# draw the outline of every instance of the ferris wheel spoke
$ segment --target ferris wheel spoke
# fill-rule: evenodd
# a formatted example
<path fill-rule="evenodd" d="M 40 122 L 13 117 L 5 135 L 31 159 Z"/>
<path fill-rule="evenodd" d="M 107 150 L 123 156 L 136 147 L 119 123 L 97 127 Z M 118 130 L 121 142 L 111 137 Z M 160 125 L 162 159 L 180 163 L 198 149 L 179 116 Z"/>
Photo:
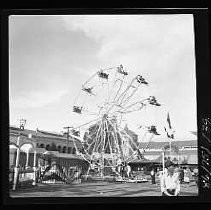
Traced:
<path fill-rule="evenodd" d="M 117 129 L 116 130 L 116 125 L 113 125 L 113 126 L 115 133 L 116 140 L 120 154 L 123 160 L 124 160 L 124 157 L 121 145 L 121 140 L 119 144 L 119 141 L 117 133 L 118 135 L 119 133 Z"/>
<path fill-rule="evenodd" d="M 96 150 L 96 148 L 99 136 L 100 130 L 101 132 L 102 120 L 97 131 L 97 134 L 95 139 L 94 137 L 95 141 L 93 140 L 94 143 L 93 152 L 97 151 Z"/>
<path fill-rule="evenodd" d="M 127 163 L 129 159 L 130 161 L 130 157 L 131 159 L 137 152 L 137 150 L 133 151 L 135 150 L 131 147 L 130 143 L 129 146 L 131 149 L 132 153 L 128 158 L 127 156 L 126 161 Z"/>
<path fill-rule="evenodd" d="M 112 145 L 111 140 L 112 139 L 111 136 L 112 138 L 111 133 L 109 130 L 108 122 L 106 120 L 106 124 L 108 132 L 108 143 L 110 154 L 114 155 L 113 154 L 113 146 L 115 145 Z"/>
<path fill-rule="evenodd" d="M 123 118 L 123 116 L 120 112 L 120 117 L 118 126 L 120 126 L 122 122 Z"/>
<path fill-rule="evenodd" d="M 97 128 L 95 132 L 91 134 L 86 134 L 89 136 L 86 138 L 91 139 L 92 139 L 93 135 L 94 137 L 96 133 L 97 134 L 98 131 Z"/>
<path fill-rule="evenodd" d="M 83 85 L 83 86 L 87 86 L 85 85 L 92 80 L 97 74 L 99 72 L 97 72 L 91 76 Z"/>
<path fill-rule="evenodd" d="M 99 118 L 99 113 L 93 112 L 86 110 L 84 110 L 84 114 L 91 116 L 98 116 Z"/>
<path fill-rule="evenodd" d="M 123 131 L 119 131 L 119 135 L 123 138 L 122 139 L 126 139 L 127 140 L 123 140 L 126 141 L 128 146 L 130 147 L 131 151 L 135 151 L 134 150 L 131 146 L 128 141 L 125 137 L 123 137 L 122 132 Z"/>
<path fill-rule="evenodd" d="M 122 79 L 115 80 L 117 81 L 115 82 L 120 81 L 120 85 L 114 97 L 113 101 L 115 101 L 118 96 L 119 98 L 118 94 L 120 93 L 122 86 L 124 82 L 125 75 L 123 75 Z"/>
<path fill-rule="evenodd" d="M 127 92 L 128 92 L 130 88 L 134 88 L 132 89 L 136 88 L 135 84 L 133 84 L 136 80 L 136 78 L 134 78 L 131 82 L 126 88 L 120 95 L 117 99 L 116 101 L 118 104 L 122 104 L 121 103 L 125 97 Z"/>
<path fill-rule="evenodd" d="M 127 91 L 132 87 L 128 86 L 119 96 L 115 101 L 116 103 L 120 105 L 122 100 L 123 100 L 126 95 Z"/>
<path fill-rule="evenodd" d="M 102 147 L 101 145 L 102 149 L 103 154 L 104 153 L 105 147 L 105 140 L 106 136 L 105 129 L 105 122 L 103 122 L 102 137 L 103 135 Z"/>
<path fill-rule="evenodd" d="M 74 127 L 73 128 L 73 129 L 77 129 L 83 127 L 92 123 L 101 119 L 101 117 L 97 117 L 99 118 L 96 118 L 88 122 L 78 126 Z"/>
<path fill-rule="evenodd" d="M 130 101 L 128 100 L 131 99 L 135 94 L 137 92 L 140 85 L 140 84 L 136 87 L 135 88 L 131 94 L 130 92 L 130 94 L 125 100 L 123 97 L 120 103 L 121 106 L 125 106 L 123 105 L 128 104 L 126 103 Z M 123 99 L 124 99 L 124 100 L 123 101 Z"/>
<path fill-rule="evenodd" d="M 143 84 L 148 85 L 148 81 L 147 83 L 144 78 L 141 76 L 139 75 L 135 77 L 132 81 L 128 87 L 129 87 L 128 89 L 126 89 L 122 98 L 121 99 L 120 103 L 119 103 L 120 105 L 124 104 L 129 101 L 130 97 L 131 99 L 132 97 L 137 91 L 141 84 Z M 130 88 L 131 88 L 135 89 L 131 92 L 133 93 L 128 94 L 128 96 L 125 100 L 126 94 L 127 91 L 128 93 L 129 89 Z"/>
<path fill-rule="evenodd" d="M 116 113 L 123 114 L 127 114 L 132 113 L 138 111 L 142 109 L 142 107 L 140 107 L 140 108 L 128 111 L 126 111 L 118 110 L 112 113 L 113 114 L 118 114 Z"/>
<path fill-rule="evenodd" d="M 101 147 L 102 141 L 102 133 L 103 127 L 103 123 L 102 121 L 101 128 L 100 130 L 99 128 L 99 134 L 97 139 L 96 137 L 96 149 L 94 151 L 98 152 L 99 150 L 100 145 Z"/>
<path fill-rule="evenodd" d="M 128 113 L 138 111 L 140 110 L 145 106 L 147 105 L 144 103 L 147 99 L 143 99 L 143 100 L 136 102 L 126 107 L 120 109 L 117 111 L 124 113 Z"/>
<path fill-rule="evenodd" d="M 89 154 L 89 150 L 92 144 L 92 142 L 88 147 L 86 150 L 83 146 L 83 148 L 85 152 L 89 158 L 90 159 L 92 160 L 92 156 L 90 155 Z M 81 156 L 85 159 L 86 159 L 84 155 L 78 151 L 76 152 L 80 153 Z M 77 151 L 78 149 L 76 145 L 74 145 L 76 149 Z"/>
<path fill-rule="evenodd" d="M 141 148 L 140 149 L 141 143 L 140 141 L 139 143 L 136 150 L 134 151 L 133 149 L 133 154 L 132 154 L 126 159 L 129 160 L 130 160 L 132 156 L 133 157 L 136 153 L 138 154 L 139 153 Z M 145 136 L 144 134 L 145 137 L 148 132 L 145 132 Z M 143 151 L 141 154 L 143 155 Z M 144 149 L 143 150 L 144 152 Z M 138 153 L 138 151 L 139 151 L 139 152 Z"/>
<path fill-rule="evenodd" d="M 129 98 L 130 100 L 133 96 L 138 90 L 139 87 L 140 86 L 136 87 L 133 91 L 125 100 L 121 102 L 121 105 L 125 104 L 128 100 L 129 102 Z"/>
<path fill-rule="evenodd" d="M 90 157 L 87 153 L 88 158 L 85 158 L 85 154 L 84 156 L 79 150 L 74 140 L 73 143 L 77 153 L 78 154 L 86 161 L 90 163 L 91 162 L 87 159 L 90 159 Z"/>
<path fill-rule="evenodd" d="M 90 144 L 88 146 L 86 150 L 87 152 L 88 150 L 88 154 L 89 153 L 91 146 L 96 142 L 92 140 Z"/>
<path fill-rule="evenodd" d="M 138 148 L 136 144 L 130 136 L 123 130 L 122 129 L 122 133 L 126 136 L 128 137 L 131 142 L 135 147 L 137 149 Z"/>
<path fill-rule="evenodd" d="M 141 84 L 148 85 L 148 81 L 147 83 L 144 78 L 140 75 L 136 76 L 134 80 L 133 79 L 133 83 L 135 80 L 135 84 L 131 84 L 133 85 L 131 87 L 135 88 L 134 90 L 124 101 L 122 100 L 121 104 L 125 104 L 124 105 L 130 100 L 128 99 L 131 99 L 137 91 L 141 85 Z"/>
<path fill-rule="evenodd" d="M 126 114 L 132 113 L 138 111 L 139 111 L 145 106 L 140 106 L 142 107 L 138 107 L 137 109 L 128 110 L 124 111 L 118 111 L 119 113 Z"/>
<path fill-rule="evenodd" d="M 115 134 L 114 131 L 113 125 L 110 123 L 108 123 L 108 126 L 110 124 L 111 130 L 110 134 L 111 134 L 113 141 L 114 151 L 115 149 L 117 153 L 121 151 L 120 150 L 118 143 L 118 139 L 117 139 Z"/>
<path fill-rule="evenodd" d="M 147 102 L 148 98 L 144 99 L 143 99 L 134 103 L 131 104 L 126 107 L 122 108 L 125 110 L 127 110 L 127 109 L 132 107 L 136 105 L 141 105 L 139 104 L 143 105 L 146 100 Z"/>
<path fill-rule="evenodd" d="M 137 153 L 137 149 L 135 152 L 133 149 L 133 153 L 128 157 L 127 156 L 126 162 L 131 161 L 131 158 Z"/>
<path fill-rule="evenodd" d="M 112 104 L 113 104 L 108 110 L 108 111 L 112 111 L 111 110 L 114 106 L 118 104 L 119 103 L 117 103 L 121 96 L 124 95 L 124 94 L 129 87 L 130 86 L 127 87 L 125 91 L 124 91 L 119 95 L 118 95 L 121 91 L 125 76 L 126 75 L 123 75 L 123 79 L 119 81 L 121 81 L 121 83 L 118 90 L 117 91 L 117 92 L 113 100 L 112 99 Z M 116 99 L 117 97 L 117 101 Z"/>
<path fill-rule="evenodd" d="M 81 94 L 81 90 L 80 90 L 77 95 L 74 101 L 74 105 L 75 105 L 78 99 Z"/>
<path fill-rule="evenodd" d="M 131 147 L 131 145 L 128 143 L 128 140 L 125 140 L 125 138 L 122 136 L 121 131 L 117 133 L 119 133 L 119 134 L 122 140 L 123 144 L 122 146 L 124 148 L 124 150 L 127 149 L 129 150 L 129 146 L 131 150 L 133 151 L 132 147 Z M 126 151 L 124 155 L 124 160 L 126 160 L 126 156 L 127 156 Z M 125 142 L 126 142 L 126 145 L 125 145 Z M 127 146 L 126 146 L 127 145 Z"/>
<path fill-rule="evenodd" d="M 115 94 L 114 98 L 109 101 L 111 104 L 112 105 L 108 108 L 107 112 L 109 112 L 114 106 L 116 104 L 115 101 L 118 96 L 118 95 L 121 91 L 122 86 L 124 82 L 125 75 L 124 74 L 122 79 L 118 79 L 119 82 L 120 80 L 120 84 L 118 89 L 116 93 Z M 114 89 L 114 85 L 113 83 L 113 87 Z"/>
<path fill-rule="evenodd" d="M 107 147 L 108 147 L 109 143 L 110 132 L 109 131 L 107 121 L 104 123 L 106 124 L 107 136 L 107 141 L 105 147 L 105 152 Z M 109 146 L 109 151 L 111 151 L 110 148 Z"/>

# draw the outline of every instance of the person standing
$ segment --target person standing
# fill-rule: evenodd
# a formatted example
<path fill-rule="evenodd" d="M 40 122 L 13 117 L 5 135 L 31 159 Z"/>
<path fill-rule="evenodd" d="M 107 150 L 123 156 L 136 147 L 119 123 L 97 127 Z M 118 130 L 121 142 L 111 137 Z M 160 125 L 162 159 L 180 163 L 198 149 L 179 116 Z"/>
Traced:
<path fill-rule="evenodd" d="M 121 167 L 121 175 L 124 180 L 126 177 L 126 165 L 124 161 L 123 160 Z"/>
<path fill-rule="evenodd" d="M 194 168 L 193 172 L 194 174 L 194 179 L 197 186 L 198 186 L 198 168 Z"/>
<path fill-rule="evenodd" d="M 127 171 L 126 169 L 127 173 L 127 178 L 130 178 L 131 170 L 131 168 L 129 164 L 127 164 L 126 168 L 127 166 Z"/>
<path fill-rule="evenodd" d="M 188 187 L 190 182 L 190 174 L 189 169 L 187 166 L 184 171 L 184 180 L 186 187 Z"/>
<path fill-rule="evenodd" d="M 154 167 L 151 171 L 151 184 L 156 184 L 155 179 L 155 174 Z"/>
<path fill-rule="evenodd" d="M 182 167 L 180 167 L 179 172 L 180 172 L 179 175 L 180 183 L 181 185 L 184 181 L 184 171 Z"/>
<path fill-rule="evenodd" d="M 167 173 L 164 173 L 161 178 L 161 182 L 160 187 L 161 185 L 161 190 L 162 196 L 178 196 L 180 192 L 180 183 L 178 173 L 174 173 L 174 164 L 170 161 L 171 162 L 167 162 L 165 166 L 167 169 Z"/>

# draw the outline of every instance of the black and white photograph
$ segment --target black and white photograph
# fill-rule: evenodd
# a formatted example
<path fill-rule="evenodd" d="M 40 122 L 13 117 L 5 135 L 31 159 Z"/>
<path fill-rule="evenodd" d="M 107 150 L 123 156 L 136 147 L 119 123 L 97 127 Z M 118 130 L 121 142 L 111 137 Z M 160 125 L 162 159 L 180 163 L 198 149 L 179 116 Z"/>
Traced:
<path fill-rule="evenodd" d="M 8 23 L 9 59 L 9 195 L 12 198 L 75 197 L 155 197 L 171 196 L 186 197 L 199 195 L 198 141 L 197 112 L 197 93 L 194 14 L 112 14 L 24 15 L 18 14 L 10 15 Z"/>

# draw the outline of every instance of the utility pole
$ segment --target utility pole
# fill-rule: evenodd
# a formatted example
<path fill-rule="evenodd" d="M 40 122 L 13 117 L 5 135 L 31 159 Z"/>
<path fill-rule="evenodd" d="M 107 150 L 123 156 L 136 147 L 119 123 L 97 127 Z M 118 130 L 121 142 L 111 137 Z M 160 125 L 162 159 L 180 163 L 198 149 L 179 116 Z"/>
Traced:
<path fill-rule="evenodd" d="M 165 166 L 165 158 L 164 147 L 162 150 L 162 162 L 163 174 L 164 176 Z"/>
<path fill-rule="evenodd" d="M 73 128 L 69 126 L 65 127 L 62 128 L 67 129 L 67 154 L 68 152 L 69 140 L 69 136 L 70 128 Z"/>

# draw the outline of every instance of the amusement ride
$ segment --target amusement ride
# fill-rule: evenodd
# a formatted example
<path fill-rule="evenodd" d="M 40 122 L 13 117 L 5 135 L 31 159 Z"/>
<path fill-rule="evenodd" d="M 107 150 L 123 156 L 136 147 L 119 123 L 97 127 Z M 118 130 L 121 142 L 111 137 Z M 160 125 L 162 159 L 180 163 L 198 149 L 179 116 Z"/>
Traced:
<path fill-rule="evenodd" d="M 101 69 L 92 75 L 82 86 L 76 98 L 75 99 L 72 111 L 76 117 L 76 114 L 80 122 L 79 125 L 72 127 L 69 135 L 73 138 L 81 140 L 82 148 L 73 140 L 76 153 L 89 163 L 90 166 L 87 175 L 92 169 L 97 168 L 98 175 L 101 177 L 113 172 L 118 173 L 117 166 L 122 163 L 127 164 L 138 157 L 143 157 L 146 148 L 140 148 L 140 143 L 131 136 L 127 131 L 124 126 L 128 118 L 132 115 L 138 117 L 137 113 L 150 106 L 158 107 L 162 105 L 157 102 L 156 97 L 146 94 L 149 83 L 140 74 L 130 78 L 130 73 L 121 65 L 111 68 Z M 148 147 L 154 135 L 158 135 L 155 125 L 151 126 L 145 127 L 145 133 L 144 138 L 146 138 L 148 133 L 149 139 L 146 147 Z"/>

